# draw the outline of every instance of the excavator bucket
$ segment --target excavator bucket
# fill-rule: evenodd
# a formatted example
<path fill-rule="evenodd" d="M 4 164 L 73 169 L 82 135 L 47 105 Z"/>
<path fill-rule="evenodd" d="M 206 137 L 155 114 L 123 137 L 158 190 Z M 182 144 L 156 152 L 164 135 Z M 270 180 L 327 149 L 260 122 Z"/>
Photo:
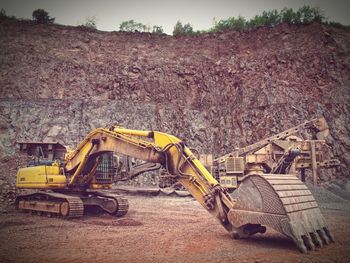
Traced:
<path fill-rule="evenodd" d="M 333 235 L 330 232 L 318 206 L 313 196 L 304 183 L 295 176 L 289 175 L 268 174 L 266 175 L 250 175 L 245 178 L 238 189 L 236 202 L 233 208 L 228 212 L 228 218 L 231 224 L 237 229 L 232 235 L 236 238 L 246 237 L 258 232 L 264 233 L 267 229 L 263 226 L 268 226 L 285 235 L 291 238 L 302 253 L 312 250 L 334 241 Z"/>

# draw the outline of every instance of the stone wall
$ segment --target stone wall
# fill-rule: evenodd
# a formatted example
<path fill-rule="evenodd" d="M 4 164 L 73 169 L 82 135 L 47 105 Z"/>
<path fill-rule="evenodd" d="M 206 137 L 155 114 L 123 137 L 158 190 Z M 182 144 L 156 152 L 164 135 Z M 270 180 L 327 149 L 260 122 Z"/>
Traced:
<path fill-rule="evenodd" d="M 350 114 L 350 37 L 348 32 L 318 24 L 299 26 L 282 25 L 271 28 L 265 27 L 250 31 L 231 31 L 223 33 L 176 37 L 144 33 L 102 32 L 73 27 L 53 25 L 37 25 L 26 22 L 16 22 L 4 20 L 0 22 L 0 149 L 0 156 L 14 154 L 16 141 L 29 140 L 33 141 L 56 140 L 74 147 L 91 129 L 111 124 L 118 124 L 129 128 L 159 130 L 173 134 L 183 139 L 192 147 L 203 153 L 212 153 L 217 156 L 246 145 L 320 115 L 324 115 L 329 123 L 331 131 L 330 143 L 333 148 L 333 155 L 341 160 L 342 166 L 339 175 L 350 175 L 347 168 L 350 164 Z"/>

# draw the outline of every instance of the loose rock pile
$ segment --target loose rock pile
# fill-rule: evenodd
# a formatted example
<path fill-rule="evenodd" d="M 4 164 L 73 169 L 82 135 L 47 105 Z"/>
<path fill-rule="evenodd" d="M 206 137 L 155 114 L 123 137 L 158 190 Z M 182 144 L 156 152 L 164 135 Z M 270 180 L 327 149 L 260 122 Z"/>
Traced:
<path fill-rule="evenodd" d="M 13 156 L 9 157 L 9 156 L 1 158 L 0 161 L 0 213 L 8 210 L 12 210 L 14 207 L 14 201 L 16 196 L 16 192 L 17 192 L 15 187 L 16 177 L 17 172 L 20 167 L 26 167 L 28 163 L 31 158 L 25 154 L 18 153 Z"/>
<path fill-rule="evenodd" d="M 315 186 L 308 182 L 307 186 L 310 190 L 321 208 L 346 211 L 348 213 L 350 213 L 350 180 L 334 180 L 336 181 L 326 183 L 319 186 Z"/>

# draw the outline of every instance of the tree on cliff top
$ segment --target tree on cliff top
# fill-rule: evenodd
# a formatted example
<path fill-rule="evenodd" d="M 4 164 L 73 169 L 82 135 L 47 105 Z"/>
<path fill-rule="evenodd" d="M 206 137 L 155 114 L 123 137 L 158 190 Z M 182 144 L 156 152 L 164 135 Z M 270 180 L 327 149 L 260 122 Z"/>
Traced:
<path fill-rule="evenodd" d="M 44 9 L 37 9 L 33 11 L 32 16 L 34 21 L 40 24 L 50 24 L 54 23 L 55 18 L 51 18 L 48 14 Z"/>
<path fill-rule="evenodd" d="M 175 25 L 173 30 L 173 34 L 174 36 L 179 35 L 192 34 L 194 33 L 192 25 L 189 23 L 183 25 L 179 20 Z"/>
<path fill-rule="evenodd" d="M 133 20 L 129 20 L 127 21 L 123 21 L 120 25 L 120 31 L 133 32 L 148 32 L 150 31 L 150 27 L 141 23 L 139 23 Z"/>
<path fill-rule="evenodd" d="M 80 26 L 86 27 L 92 29 L 97 29 L 96 17 L 94 16 L 89 16 L 85 18 L 85 22 L 80 24 Z"/>
<path fill-rule="evenodd" d="M 163 28 L 161 27 L 163 26 L 160 26 L 154 25 L 152 31 L 152 33 L 159 34 L 163 34 L 164 32 Z"/>

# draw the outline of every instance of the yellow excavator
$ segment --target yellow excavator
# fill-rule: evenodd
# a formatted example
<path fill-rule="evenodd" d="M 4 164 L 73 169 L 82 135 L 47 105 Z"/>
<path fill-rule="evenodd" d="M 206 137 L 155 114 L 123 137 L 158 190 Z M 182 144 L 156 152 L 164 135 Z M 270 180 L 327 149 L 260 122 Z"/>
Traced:
<path fill-rule="evenodd" d="M 96 177 L 96 170 L 104 153 L 113 152 L 130 156 L 151 163 L 159 163 L 166 169 L 168 173 L 178 180 L 207 211 L 217 218 L 223 227 L 236 239 L 245 238 L 257 233 L 263 233 L 270 227 L 292 239 L 300 251 L 304 253 L 334 241 L 333 235 L 331 234 L 314 198 L 304 183 L 299 180 L 296 176 L 287 174 L 266 174 L 262 176 L 258 174 L 250 174 L 241 179 L 235 200 L 206 169 L 181 139 L 165 133 L 154 131 L 143 131 L 126 129 L 121 127 L 114 126 L 107 128 L 99 128 L 93 131 L 79 144 L 77 148 L 66 156 L 63 163 L 53 162 L 19 169 L 16 184 L 19 189 L 42 189 L 34 193 L 17 196 L 16 203 L 19 209 L 34 211 L 51 215 L 58 215 L 68 218 L 82 216 L 84 208 L 97 207 L 117 216 L 121 216 L 127 213 L 128 203 L 124 197 L 107 193 L 101 190 L 111 187 L 111 180 Z"/>

